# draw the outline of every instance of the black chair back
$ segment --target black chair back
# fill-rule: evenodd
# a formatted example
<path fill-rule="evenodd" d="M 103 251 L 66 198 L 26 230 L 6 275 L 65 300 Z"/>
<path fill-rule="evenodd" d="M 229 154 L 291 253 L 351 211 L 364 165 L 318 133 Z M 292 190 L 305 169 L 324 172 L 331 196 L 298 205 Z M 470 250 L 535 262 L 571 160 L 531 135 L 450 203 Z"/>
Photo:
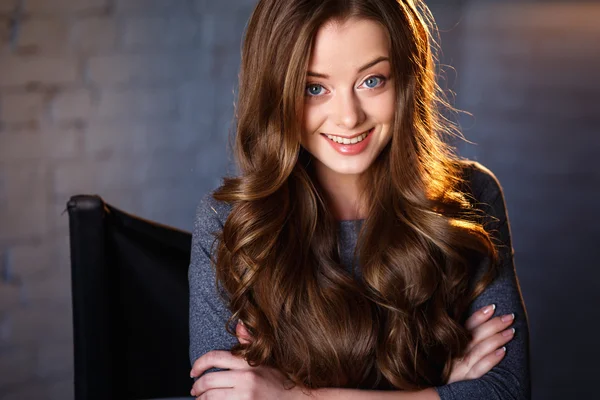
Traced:
<path fill-rule="evenodd" d="M 93 195 L 72 196 L 66 206 L 69 213 L 74 341 L 75 400 L 141 399 L 188 396 L 193 382 L 189 377 L 190 366 L 188 353 L 189 341 L 188 323 L 189 290 L 187 278 L 191 247 L 191 234 L 128 214 L 104 202 L 101 197 Z"/>

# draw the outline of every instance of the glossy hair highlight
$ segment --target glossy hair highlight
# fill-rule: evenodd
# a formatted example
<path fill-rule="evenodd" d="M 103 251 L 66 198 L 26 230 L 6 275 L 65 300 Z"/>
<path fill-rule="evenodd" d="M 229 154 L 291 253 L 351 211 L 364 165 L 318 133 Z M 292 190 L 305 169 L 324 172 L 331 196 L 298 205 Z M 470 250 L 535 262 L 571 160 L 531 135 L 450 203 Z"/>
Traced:
<path fill-rule="evenodd" d="M 442 137 L 453 129 L 441 115 L 440 109 L 445 105 L 436 82 L 432 17 L 420 0 L 260 0 L 250 19 L 243 44 L 236 118 L 235 155 L 241 174 L 226 179 L 213 198 L 230 203 L 233 207 L 217 239 L 216 280 L 225 289 L 232 316 L 226 329 L 233 335 L 232 325 L 240 318 L 254 339 L 250 344 L 238 344 L 231 350 L 254 365 L 277 367 L 294 383 L 310 388 L 339 387 L 386 389 L 414 389 L 445 384 L 449 376 L 452 358 L 463 355 L 471 336 L 464 326 L 468 306 L 493 279 L 498 259 L 494 246 L 462 187 L 460 161 Z M 397 103 L 392 139 L 365 175 L 363 199 L 369 212 L 360 229 L 355 253 L 364 279 L 354 279 L 341 265 L 337 222 L 311 167 L 311 156 L 300 145 L 306 74 L 314 37 L 323 23 L 364 17 L 382 24 L 390 38 L 390 58 Z M 490 262 L 486 273 L 473 280 L 476 268 L 486 256 Z"/>

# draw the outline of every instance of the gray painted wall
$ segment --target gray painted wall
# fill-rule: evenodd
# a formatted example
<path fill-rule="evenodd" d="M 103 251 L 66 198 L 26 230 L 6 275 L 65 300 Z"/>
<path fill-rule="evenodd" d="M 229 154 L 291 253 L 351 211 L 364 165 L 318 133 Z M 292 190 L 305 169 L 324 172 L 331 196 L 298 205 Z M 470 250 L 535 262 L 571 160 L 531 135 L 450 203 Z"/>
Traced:
<path fill-rule="evenodd" d="M 67 214 L 61 214 L 70 195 L 81 193 L 98 193 L 117 208 L 190 231 L 196 203 L 203 194 L 217 186 L 228 168 L 227 136 L 232 116 L 241 34 L 255 1 L 155 0 L 0 0 L 0 399 L 72 399 L 72 345 Z M 466 137 L 478 145 L 459 145 L 460 152 L 492 168 L 504 186 L 512 227 L 516 264 L 531 323 L 535 399 L 592 398 L 592 381 L 600 372 L 593 360 L 600 354 L 594 342 L 597 295 L 598 261 L 591 250 L 600 230 L 593 222 L 600 214 L 594 206 L 599 193 L 600 172 L 593 162 L 599 149 L 600 65 L 600 5 L 589 2 L 436 2 L 431 5 L 442 32 L 443 59 L 459 72 L 447 71 L 448 86 L 457 92 L 456 105 L 475 116 L 460 118 Z"/>

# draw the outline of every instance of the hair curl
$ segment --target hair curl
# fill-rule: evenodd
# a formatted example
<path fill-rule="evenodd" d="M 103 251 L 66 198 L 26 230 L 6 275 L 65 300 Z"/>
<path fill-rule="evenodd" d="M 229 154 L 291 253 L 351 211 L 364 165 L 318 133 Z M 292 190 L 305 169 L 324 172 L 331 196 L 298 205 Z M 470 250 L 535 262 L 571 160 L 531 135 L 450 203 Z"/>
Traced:
<path fill-rule="evenodd" d="M 414 389 L 444 384 L 448 380 L 452 358 L 463 355 L 471 336 L 463 325 L 469 303 L 492 281 L 498 256 L 489 235 L 484 229 L 462 188 L 460 160 L 441 136 L 457 131 L 440 113 L 441 106 L 449 107 L 436 83 L 434 27 L 428 8 L 418 0 L 260 0 L 250 19 L 243 44 L 236 115 L 235 155 L 240 169 L 239 176 L 225 179 L 213 198 L 232 204 L 231 211 L 217 239 L 216 280 L 226 291 L 232 316 L 226 329 L 232 334 L 232 321 L 243 320 L 254 341 L 234 346 L 232 352 L 247 359 L 251 365 L 267 365 L 280 369 L 294 383 L 311 388 L 334 387 Z M 369 212 L 360 229 L 355 251 L 364 279 L 354 279 L 341 265 L 338 238 L 338 225 L 311 167 L 310 156 L 300 145 L 306 73 L 315 34 L 325 21 L 365 18 L 381 23 L 390 37 L 390 62 L 397 96 L 392 139 L 365 175 L 363 199 Z M 474 282 L 475 269 L 486 256 L 491 260 L 487 272 Z"/>

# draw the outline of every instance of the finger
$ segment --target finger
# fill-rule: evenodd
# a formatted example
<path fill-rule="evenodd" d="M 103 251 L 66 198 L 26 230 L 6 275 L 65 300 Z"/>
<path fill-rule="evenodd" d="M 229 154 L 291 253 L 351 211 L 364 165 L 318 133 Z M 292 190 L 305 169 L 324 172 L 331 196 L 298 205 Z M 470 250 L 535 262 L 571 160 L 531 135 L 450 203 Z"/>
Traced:
<path fill-rule="evenodd" d="M 208 373 L 199 378 L 193 385 L 190 393 L 193 396 L 199 396 L 208 391 L 214 389 L 226 389 L 235 387 L 235 383 L 239 380 L 239 370 L 231 370 L 229 371 L 220 371 Z"/>
<path fill-rule="evenodd" d="M 478 345 L 474 346 L 472 350 L 468 352 L 466 359 L 470 368 L 488 355 L 504 345 L 513 339 L 515 331 L 514 328 L 509 328 L 502 332 L 494 335 L 482 341 Z"/>
<path fill-rule="evenodd" d="M 483 357 L 480 361 L 473 365 L 467 374 L 465 379 L 476 379 L 481 377 L 491 370 L 494 367 L 503 359 L 506 353 L 506 346 L 496 350 Z"/>
<path fill-rule="evenodd" d="M 465 326 L 468 330 L 472 330 L 483 323 L 491 318 L 493 314 L 496 307 L 495 304 L 491 304 L 482 308 L 478 310 L 465 321 Z"/>
<path fill-rule="evenodd" d="M 235 395 L 234 389 L 214 389 L 204 393 L 200 396 L 195 398 L 198 400 L 228 400 L 234 398 L 234 393 Z"/>
<path fill-rule="evenodd" d="M 251 342 L 251 337 L 247 329 L 244 324 L 240 321 L 239 321 L 236 326 L 236 335 L 238 339 L 241 344 L 246 344 Z"/>
<path fill-rule="evenodd" d="M 250 365 L 246 361 L 239 357 L 235 357 L 228 351 L 215 350 L 204 354 L 195 361 L 190 373 L 190 377 L 196 377 L 201 375 L 207 370 L 211 368 L 232 369 L 237 369 L 246 368 Z"/>
<path fill-rule="evenodd" d="M 491 337 L 496 334 L 506 329 L 513 323 L 514 319 L 514 314 L 509 314 L 497 317 L 496 317 L 484 323 L 472 330 L 472 339 L 467 347 L 467 353 L 473 348 L 484 340 Z"/>

